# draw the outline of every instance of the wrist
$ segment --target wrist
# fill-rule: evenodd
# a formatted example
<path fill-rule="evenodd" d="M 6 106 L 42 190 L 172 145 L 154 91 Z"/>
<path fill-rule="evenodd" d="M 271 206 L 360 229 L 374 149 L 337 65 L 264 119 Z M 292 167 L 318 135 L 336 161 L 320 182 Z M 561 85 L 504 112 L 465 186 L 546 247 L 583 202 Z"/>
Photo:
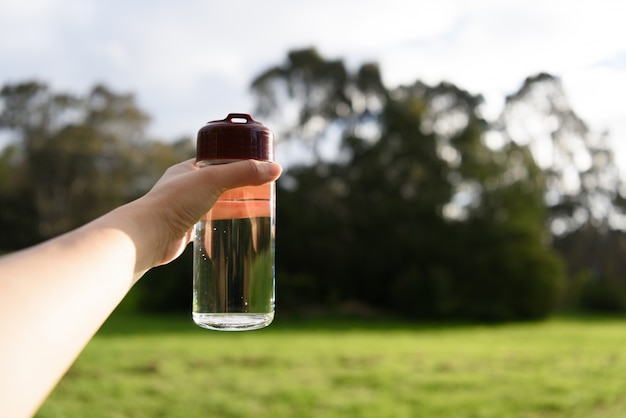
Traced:
<path fill-rule="evenodd" d="M 156 255 L 159 251 L 157 247 L 160 241 L 156 234 L 157 229 L 148 209 L 138 200 L 119 207 L 97 219 L 90 226 L 97 229 L 114 231 L 126 237 L 132 244 L 132 248 L 128 247 L 126 251 L 134 251 L 134 264 L 133 269 L 134 281 L 138 280 L 146 271 L 156 265 Z"/>

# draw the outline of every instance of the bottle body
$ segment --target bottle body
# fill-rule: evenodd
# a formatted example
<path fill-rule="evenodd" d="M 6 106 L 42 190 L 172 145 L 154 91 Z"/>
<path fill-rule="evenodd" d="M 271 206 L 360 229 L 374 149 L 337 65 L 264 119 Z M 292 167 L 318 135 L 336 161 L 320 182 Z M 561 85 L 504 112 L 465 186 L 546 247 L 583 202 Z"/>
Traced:
<path fill-rule="evenodd" d="M 250 330 L 265 327 L 271 323 L 274 317 L 275 295 L 275 276 L 274 269 L 275 247 L 275 186 L 273 182 L 264 185 L 245 187 L 229 190 L 222 194 L 214 206 L 195 226 L 194 233 L 193 298 L 192 316 L 195 323 L 204 328 L 219 330 Z M 197 165 L 207 165 L 211 162 L 201 161 Z"/>

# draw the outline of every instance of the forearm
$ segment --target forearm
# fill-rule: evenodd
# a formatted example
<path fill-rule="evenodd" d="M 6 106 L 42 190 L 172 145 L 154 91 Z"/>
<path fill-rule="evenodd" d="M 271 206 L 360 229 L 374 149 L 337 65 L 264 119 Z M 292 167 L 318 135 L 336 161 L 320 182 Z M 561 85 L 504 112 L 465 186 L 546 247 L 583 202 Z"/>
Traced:
<path fill-rule="evenodd" d="M 137 250 L 132 231 L 127 226 L 115 227 L 113 219 L 124 215 L 114 212 L 77 230 L 35 247 L 0 259 L 0 337 L 0 416 L 24 416 L 36 412 L 32 408 L 40 404 L 57 381 L 64 373 L 97 330 L 119 303 L 141 273 L 137 271 Z"/>
<path fill-rule="evenodd" d="M 223 191 L 232 188 L 263 184 L 275 180 L 280 174 L 280 166 L 269 162 L 245 161 L 197 169 L 191 160 L 170 167 L 148 194 L 136 201 L 115 210 L 77 230 L 28 250 L 0 258 L 0 416 L 19 417 L 32 414 L 139 277 L 151 267 L 169 262 L 178 256 L 189 241 L 190 228 L 209 210 Z"/>

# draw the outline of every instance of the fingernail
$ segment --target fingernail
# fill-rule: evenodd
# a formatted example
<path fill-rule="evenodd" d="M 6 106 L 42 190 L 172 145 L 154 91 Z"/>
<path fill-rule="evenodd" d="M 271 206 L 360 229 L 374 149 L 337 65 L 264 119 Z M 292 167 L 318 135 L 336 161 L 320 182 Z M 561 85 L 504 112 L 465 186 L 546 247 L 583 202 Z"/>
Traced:
<path fill-rule="evenodd" d="M 267 169 L 268 176 L 272 178 L 276 178 L 279 177 L 282 172 L 282 168 L 278 163 L 272 162 L 268 162 Z"/>

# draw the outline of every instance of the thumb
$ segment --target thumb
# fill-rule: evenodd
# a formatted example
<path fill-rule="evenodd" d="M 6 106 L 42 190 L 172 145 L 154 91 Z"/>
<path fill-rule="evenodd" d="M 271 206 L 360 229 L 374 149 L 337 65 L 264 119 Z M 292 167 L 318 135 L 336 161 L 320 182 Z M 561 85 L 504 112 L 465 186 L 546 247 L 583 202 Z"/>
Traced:
<path fill-rule="evenodd" d="M 157 202 L 155 206 L 163 209 L 163 220 L 176 230 L 185 232 L 210 209 L 224 191 L 237 187 L 261 185 L 276 180 L 281 172 L 281 167 L 277 163 L 253 160 L 246 160 L 225 164 L 207 166 L 199 168 L 194 165 L 193 160 L 189 160 L 171 167 L 146 196 Z"/>
<path fill-rule="evenodd" d="M 191 159 L 170 167 L 146 195 L 131 204 L 139 209 L 147 223 L 137 235 L 144 244 L 137 246 L 148 252 L 148 261 L 142 264 L 142 268 L 146 266 L 150 267 L 169 262 L 180 254 L 189 241 L 191 227 L 209 211 L 222 193 L 229 189 L 246 186 L 257 186 L 274 181 L 280 176 L 281 166 L 273 162 L 249 160 L 198 168 Z"/>
<path fill-rule="evenodd" d="M 177 256 L 188 242 L 191 227 L 209 211 L 223 192 L 229 189 L 246 186 L 257 186 L 277 180 L 281 172 L 281 167 L 277 163 L 252 160 L 247 160 L 224 164 L 207 166 L 200 168 L 194 165 L 193 160 L 189 160 L 169 168 L 164 175 L 141 200 L 147 205 L 153 227 L 148 229 L 157 235 L 150 240 L 157 247 L 154 251 L 156 257 L 151 266 L 168 262 Z"/>
<path fill-rule="evenodd" d="M 281 168 L 277 163 L 264 161 L 250 160 L 245 160 L 232 163 L 207 166 L 196 170 L 193 177 L 194 186 L 199 190 L 204 189 L 208 192 L 212 193 L 217 197 L 226 190 L 239 187 L 261 185 L 275 180 L 281 175 Z"/>

